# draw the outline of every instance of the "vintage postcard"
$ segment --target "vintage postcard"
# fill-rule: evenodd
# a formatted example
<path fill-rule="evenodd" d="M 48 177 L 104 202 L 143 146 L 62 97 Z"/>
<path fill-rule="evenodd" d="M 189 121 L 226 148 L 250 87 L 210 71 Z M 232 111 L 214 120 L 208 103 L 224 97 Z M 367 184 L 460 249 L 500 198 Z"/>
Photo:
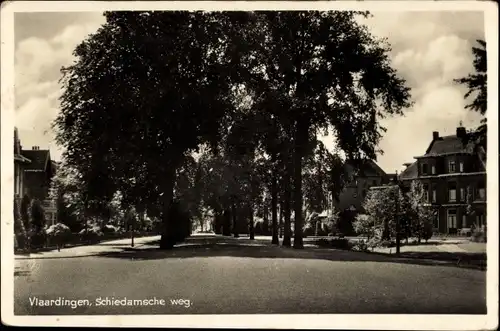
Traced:
<path fill-rule="evenodd" d="M 498 328 L 498 16 L 496 3 L 478 1 L 232 1 L 76 2 L 12 1 L 1 4 L 1 116 L 2 324 L 18 326 L 138 326 L 143 327 L 458 330 L 493 330 Z"/>

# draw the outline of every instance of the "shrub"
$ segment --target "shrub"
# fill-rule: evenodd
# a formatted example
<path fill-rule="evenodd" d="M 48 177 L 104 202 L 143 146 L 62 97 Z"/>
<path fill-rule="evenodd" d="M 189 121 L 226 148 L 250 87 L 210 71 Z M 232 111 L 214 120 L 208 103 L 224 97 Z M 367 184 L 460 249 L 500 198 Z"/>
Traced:
<path fill-rule="evenodd" d="M 80 231 L 79 234 L 81 238 L 82 241 L 86 241 L 90 243 L 98 243 L 103 235 L 103 233 L 98 225 L 90 225 L 89 227 Z"/>
<path fill-rule="evenodd" d="M 66 244 L 69 240 L 71 235 L 71 231 L 69 227 L 61 223 L 56 223 L 48 228 L 46 232 L 48 237 L 51 241 L 57 245 L 58 250 Z"/>
<path fill-rule="evenodd" d="M 348 239 L 342 238 L 336 238 L 332 240 L 331 241 L 331 245 L 333 248 L 342 249 L 346 250 L 351 249 L 352 245 Z"/>
<path fill-rule="evenodd" d="M 41 248 L 45 246 L 47 237 L 46 233 L 44 228 L 36 229 L 32 228 L 31 230 L 30 228 L 29 235 L 31 248 Z"/>
<path fill-rule="evenodd" d="M 122 229 L 118 227 L 113 225 L 107 224 L 108 225 L 104 225 L 101 230 L 104 234 L 109 234 L 107 233 L 113 234 L 117 234 L 125 232 Z"/>
<path fill-rule="evenodd" d="M 367 241 L 363 240 L 359 240 L 353 243 L 352 250 L 359 251 L 368 251 L 369 249 L 369 245 L 368 247 Z"/>
<path fill-rule="evenodd" d="M 27 241 L 27 235 L 25 227 L 23 221 L 21 211 L 21 204 L 19 200 L 18 199 L 14 199 L 14 232 L 17 242 L 18 248 L 23 249 L 26 247 Z"/>
<path fill-rule="evenodd" d="M 45 217 L 44 210 L 39 200 L 35 199 L 36 200 L 33 200 L 31 205 L 30 210 L 32 225 L 34 228 L 36 233 L 42 231 L 41 229 L 45 226 Z"/>
<path fill-rule="evenodd" d="M 306 237 L 314 236 L 315 232 L 313 228 L 309 227 L 306 227 L 303 232 L 303 236 Z"/>
<path fill-rule="evenodd" d="M 315 241 L 315 244 L 320 247 L 332 248 L 341 249 L 347 249 L 345 250 L 351 249 L 352 245 L 352 244 L 348 239 L 340 238 L 328 239 L 322 238 Z"/>
<path fill-rule="evenodd" d="M 479 242 L 483 243 L 487 242 L 487 234 L 486 230 L 476 230 L 472 235 L 471 240 L 474 242 Z"/>

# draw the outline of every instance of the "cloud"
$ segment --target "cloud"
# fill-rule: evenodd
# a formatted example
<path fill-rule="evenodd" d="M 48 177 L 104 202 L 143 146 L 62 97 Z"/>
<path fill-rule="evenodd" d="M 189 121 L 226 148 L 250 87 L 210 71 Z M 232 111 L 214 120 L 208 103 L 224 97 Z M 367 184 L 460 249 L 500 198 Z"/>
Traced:
<path fill-rule="evenodd" d="M 388 172 L 402 169 L 402 163 L 413 161 L 415 156 L 423 155 L 432 137 L 432 131 L 439 131 L 442 135 L 455 133 L 456 128 L 462 120 L 464 126 L 471 127 L 478 124 L 481 116 L 464 108 L 468 101 L 464 99 L 465 89 L 452 81 L 456 78 L 463 77 L 473 71 L 473 56 L 471 50 L 477 39 L 484 39 L 484 19 L 482 13 L 472 12 L 407 12 L 403 13 L 375 13 L 373 18 L 365 21 L 374 35 L 387 38 L 392 47 L 391 56 L 392 65 L 412 89 L 412 98 L 415 103 L 411 109 L 406 110 L 405 116 L 386 119 L 381 123 L 388 129 L 379 146 L 385 153 L 378 158 L 379 165 Z"/>
<path fill-rule="evenodd" d="M 392 64 L 412 89 L 412 96 L 415 103 L 413 109 L 408 109 L 405 116 L 385 119 L 382 124 L 388 129 L 379 146 L 386 152 L 378 158 L 379 165 L 389 173 L 401 168 L 402 163 L 413 160 L 414 156 L 422 154 L 430 141 L 433 131 L 438 131 L 442 134 L 452 134 L 461 120 L 468 127 L 478 124 L 480 116 L 465 109 L 464 88 L 453 83 L 453 79 L 464 76 L 473 70 L 471 48 L 477 39 L 484 39 L 484 18 L 482 12 L 374 12 L 372 18 L 362 20 L 377 37 L 386 38 L 392 47 L 391 56 Z M 57 116 L 60 70 L 63 65 L 71 64 L 73 60 L 72 51 L 79 42 L 103 23 L 104 19 L 100 13 L 30 13 L 17 16 L 15 20 L 16 38 L 16 122 L 20 129 L 20 135 L 24 146 L 38 145 L 54 149 L 52 132 L 44 133 L 50 126 L 50 122 Z M 328 146 L 333 146 L 329 137 L 323 139 Z M 56 158 L 60 155 L 60 150 L 54 148 Z"/>
<path fill-rule="evenodd" d="M 16 122 L 22 143 L 27 148 L 34 145 L 51 149 L 51 153 L 56 159 L 60 158 L 61 150 L 55 145 L 54 134 L 51 129 L 51 124 L 57 116 L 59 109 L 59 103 L 58 99 L 61 92 L 59 81 L 61 77 L 60 69 L 73 63 L 74 59 L 72 54 L 75 47 L 89 34 L 95 32 L 102 23 L 102 19 L 96 19 L 101 15 L 90 16 L 86 13 L 85 18 L 90 20 L 79 22 L 75 15 L 73 23 L 62 27 L 55 33 L 53 29 L 44 32 L 44 26 L 32 26 L 20 31 L 19 35 L 27 36 L 21 40 L 17 40 L 15 54 L 15 70 Z M 39 13 L 37 18 L 47 14 Z M 42 19 L 47 25 L 51 23 Z"/>

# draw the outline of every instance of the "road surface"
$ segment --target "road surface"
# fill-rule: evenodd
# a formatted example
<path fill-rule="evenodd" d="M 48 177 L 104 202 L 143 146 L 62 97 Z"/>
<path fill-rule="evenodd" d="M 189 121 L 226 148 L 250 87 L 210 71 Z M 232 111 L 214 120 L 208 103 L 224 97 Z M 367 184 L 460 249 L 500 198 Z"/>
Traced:
<path fill-rule="evenodd" d="M 421 261 L 399 259 L 373 254 L 307 247 L 304 251 L 290 248 L 273 247 L 265 240 L 238 239 L 208 235 L 192 237 L 184 244 L 169 251 L 159 251 L 155 245 L 156 238 L 141 238 L 136 240 L 136 247 L 130 249 L 130 241 L 124 240 L 42 254 L 16 259 L 14 285 L 15 296 L 14 313 L 18 315 L 37 314 L 41 315 L 108 314 L 248 314 L 349 313 L 486 314 L 486 272 L 478 270 L 466 269 L 445 265 L 430 265 Z"/>

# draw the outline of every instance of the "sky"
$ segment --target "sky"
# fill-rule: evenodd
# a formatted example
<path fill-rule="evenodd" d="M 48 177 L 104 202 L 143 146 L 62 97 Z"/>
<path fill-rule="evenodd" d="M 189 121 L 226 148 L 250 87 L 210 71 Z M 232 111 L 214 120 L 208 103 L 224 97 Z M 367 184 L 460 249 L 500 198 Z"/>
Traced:
<path fill-rule="evenodd" d="M 459 122 L 469 128 L 478 125 L 481 116 L 464 108 L 467 102 L 463 97 L 466 91 L 463 87 L 454 83 L 452 79 L 463 77 L 473 71 L 473 58 L 471 50 L 477 39 L 484 39 L 484 17 L 482 12 L 469 12 L 431 11 L 425 12 L 372 12 L 373 16 L 364 22 L 374 35 L 386 38 L 393 48 L 390 54 L 392 65 L 411 88 L 413 107 L 405 111 L 405 115 L 383 120 L 382 124 L 387 129 L 379 146 L 385 152 L 376 159 L 379 166 L 390 174 L 403 169 L 402 163 L 414 161 L 413 156 L 423 155 L 432 138 L 432 131 L 439 131 L 441 135 L 454 134 Z M 15 13 L 15 100 L 16 106 L 15 121 L 23 148 L 28 149 L 35 145 L 43 149 L 49 148 L 53 159 L 60 160 L 62 151 L 56 144 L 51 124 L 58 114 L 59 103 L 58 98 L 61 92 L 59 83 L 61 67 L 69 65 L 75 60 L 72 53 L 75 47 L 91 33 L 95 32 L 104 21 L 101 13 L 86 12 L 46 13 Z M 328 147 L 332 147 L 332 141 L 326 137 L 325 141 Z"/>

